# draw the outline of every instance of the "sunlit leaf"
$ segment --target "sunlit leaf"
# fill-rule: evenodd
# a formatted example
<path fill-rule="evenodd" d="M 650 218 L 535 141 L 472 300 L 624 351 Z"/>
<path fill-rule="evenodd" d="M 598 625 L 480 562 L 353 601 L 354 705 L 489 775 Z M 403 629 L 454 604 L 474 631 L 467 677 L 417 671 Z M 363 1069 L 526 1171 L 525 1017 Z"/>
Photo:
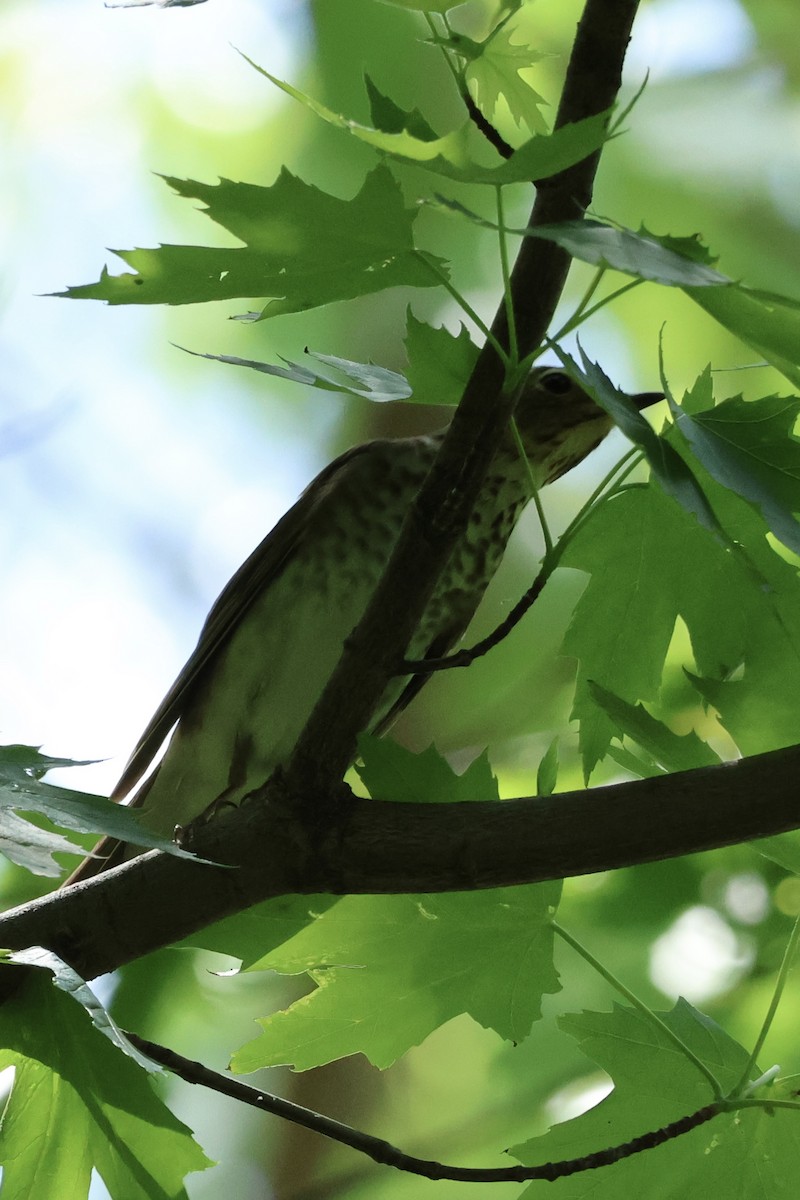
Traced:
<path fill-rule="evenodd" d="M 288 895 L 268 900 L 192 933 L 181 944 L 213 951 L 238 960 L 245 969 L 262 959 L 268 952 L 288 941 L 304 928 L 315 921 L 327 910 L 339 902 L 339 898 L 331 895 L 292 896 Z"/>
<path fill-rule="evenodd" d="M 557 784 L 559 764 L 559 740 L 556 736 L 551 742 L 547 750 L 540 761 L 537 774 L 536 792 L 538 796 L 549 796 L 554 792 Z"/>
<path fill-rule="evenodd" d="M 547 127 L 540 108 L 548 103 L 521 74 L 545 57 L 525 42 L 514 39 L 523 36 L 511 22 L 505 22 L 494 30 L 484 42 L 476 43 L 461 35 L 455 35 L 447 41 L 457 53 L 464 53 L 467 60 L 466 79 L 474 88 L 475 101 L 488 120 L 493 121 L 500 97 L 504 99 L 515 122 L 519 125 L 524 122 L 532 132 L 544 132 Z"/>
<path fill-rule="evenodd" d="M 436 141 L 438 136 L 418 109 L 404 110 L 388 96 L 381 92 L 369 75 L 365 75 L 365 83 L 370 103 L 370 114 L 375 128 L 386 133 L 396 133 L 407 132 L 417 139 L 424 141 Z"/>
<path fill-rule="evenodd" d="M 665 659 L 678 615 L 689 628 L 695 660 L 710 677 L 723 679 L 742 662 L 751 632 L 751 623 L 764 599 L 759 580 L 743 561 L 654 486 L 628 489 L 600 506 L 567 547 L 562 564 L 586 571 L 592 576 L 577 606 L 564 641 L 564 651 L 579 661 L 573 715 L 580 720 L 580 746 L 587 777 L 605 753 L 617 726 L 592 698 L 590 682 L 631 704 L 654 700 L 658 694 Z"/>
<path fill-rule="evenodd" d="M 52 974 L 54 984 L 79 1004 L 86 1012 L 98 1030 L 142 1068 L 153 1073 L 161 1072 L 162 1068 L 137 1050 L 114 1021 L 87 984 L 71 967 L 52 951 L 40 946 L 33 946 L 17 952 L 2 952 L 3 961 L 21 966 L 28 966 L 48 971 Z"/>
<path fill-rule="evenodd" d="M 379 402 L 406 400 L 411 396 L 411 388 L 403 375 L 371 363 L 367 364 L 305 350 L 309 359 L 315 359 L 343 377 L 344 381 L 332 378 L 330 369 L 327 374 L 310 364 L 306 366 L 284 359 L 285 366 L 244 359 L 233 356 L 187 351 L 195 356 L 236 366 L 246 367 L 256 371 L 295 382 L 325 391 L 356 396 Z"/>
<path fill-rule="evenodd" d="M 134 272 L 111 277 L 105 270 L 99 283 L 70 288 L 61 295 L 105 300 L 112 304 L 184 304 L 247 297 L 271 297 L 256 318 L 300 311 L 401 285 L 427 287 L 438 286 L 446 265 L 443 260 L 415 248 L 412 230 L 417 210 L 406 208 L 400 188 L 385 165 L 374 168 L 353 200 L 342 200 L 304 182 L 283 169 L 271 188 L 224 180 L 215 185 L 173 178 L 166 180 L 180 195 L 201 200 L 209 217 L 246 245 L 233 248 L 164 245 L 159 248 L 115 252 Z"/>
<path fill-rule="evenodd" d="M 729 670 L 737 664 L 728 662 L 728 670 L 700 669 L 686 673 L 702 697 L 718 711 L 720 719 L 743 754 L 754 754 L 797 742 L 797 713 L 800 706 L 800 582 L 796 568 L 773 549 L 768 539 L 769 531 L 758 509 L 704 473 L 702 484 L 718 517 L 728 533 L 743 549 L 748 567 L 745 589 L 737 588 L 736 609 L 724 602 L 720 614 L 720 621 L 743 620 L 746 631 L 744 665 L 732 677 Z M 675 431 L 673 435 L 677 443 L 680 435 Z"/>
<path fill-rule="evenodd" d="M 33 971 L 0 1010 L 0 1068 L 15 1067 L 14 1086 L 0 1126 L 0 1160 L 3 1164 L 3 1200 L 86 1200 L 92 1167 L 98 1172 L 113 1200 L 153 1200 L 153 1196 L 187 1200 L 183 1177 L 211 1165 L 185 1127 L 154 1094 L 147 1072 L 94 1029 L 85 1012 L 39 971 Z"/>
<path fill-rule="evenodd" d="M 455 406 L 459 402 L 478 356 L 479 349 L 471 339 L 467 330 L 462 326 L 456 336 L 444 327 L 437 328 L 418 320 L 409 309 L 407 313 L 407 327 L 405 344 L 408 361 L 407 377 L 412 393 L 411 398 L 414 403 Z"/>
<path fill-rule="evenodd" d="M 382 2 L 392 6 L 424 12 L 433 12 L 444 13 L 463 4 L 467 0 L 382 0 Z"/>
<path fill-rule="evenodd" d="M 786 833 L 756 840 L 750 843 L 752 847 L 765 857 L 776 863 L 790 873 L 800 875 L 800 831 L 794 830 Z"/>
<path fill-rule="evenodd" d="M 550 919 L 561 892 L 558 883 L 449 895 L 346 897 L 255 966 L 288 974 L 308 972 L 317 988 L 287 1010 L 262 1020 L 263 1034 L 234 1055 L 233 1069 L 247 1072 L 263 1065 L 289 1062 L 302 1070 L 347 1054 L 363 1052 L 374 1064 L 385 1067 L 452 1017 L 464 1013 L 514 1042 L 524 1038 L 539 1015 L 542 996 L 559 988 L 553 964 Z M 388 741 L 361 739 L 361 774 L 374 797 L 385 800 L 410 799 L 444 802 L 484 799 L 497 793 L 486 758 L 479 759 L 460 777 L 431 749 L 417 756 Z"/>
<path fill-rule="evenodd" d="M 0 851 L 12 861 L 37 874 L 57 877 L 63 870 L 51 856 L 61 852 L 84 855 L 85 849 L 55 833 L 40 828 L 18 814 L 23 813 L 39 814 L 60 827 L 79 833 L 107 834 L 143 847 L 161 849 L 181 857 L 193 857 L 168 838 L 154 834 L 143 825 L 139 812 L 109 801 L 106 797 L 76 791 L 42 782 L 42 777 L 48 770 L 86 763 L 43 755 L 37 747 L 15 745 L 0 747 Z"/>
<path fill-rule="evenodd" d="M 493 167 L 485 167 L 472 159 L 469 149 L 472 127 L 469 121 L 451 133 L 435 139 L 415 136 L 407 127 L 396 133 L 370 127 L 335 112 L 293 86 L 275 77 L 248 58 L 248 62 L 277 87 L 304 105 L 325 121 L 384 153 L 462 182 L 497 184 L 531 181 L 546 178 L 563 170 L 596 151 L 606 139 L 607 112 L 565 126 L 548 135 L 538 135 L 529 139 L 506 160 Z"/>
<path fill-rule="evenodd" d="M 513 1156 L 530 1165 L 588 1154 L 658 1129 L 707 1105 L 713 1098 L 709 1082 L 665 1034 L 638 1011 L 615 1005 L 612 1012 L 587 1012 L 559 1017 L 560 1028 L 577 1042 L 583 1054 L 599 1065 L 614 1080 L 613 1092 L 583 1115 L 552 1127 L 548 1133 L 512 1149 Z M 603 1170 L 575 1174 L 552 1185 L 564 1200 L 586 1198 L 588 1177 L 593 1200 L 617 1200 L 621 1196 L 680 1196 L 682 1200 L 704 1200 L 713 1195 L 730 1200 L 789 1200 L 795 1190 L 794 1168 L 800 1148 L 800 1129 L 796 1113 L 777 1109 L 749 1108 L 717 1116 L 713 1120 L 650 1151 L 629 1157 Z M 714 1074 L 726 1090 L 735 1086 L 748 1061 L 747 1051 L 714 1022 L 681 999 L 672 1011 L 657 1013 L 658 1017 Z M 536 1183 L 522 1194 L 533 1200 L 542 1185 Z M 654 1161 L 663 1186 L 654 1191 Z"/>

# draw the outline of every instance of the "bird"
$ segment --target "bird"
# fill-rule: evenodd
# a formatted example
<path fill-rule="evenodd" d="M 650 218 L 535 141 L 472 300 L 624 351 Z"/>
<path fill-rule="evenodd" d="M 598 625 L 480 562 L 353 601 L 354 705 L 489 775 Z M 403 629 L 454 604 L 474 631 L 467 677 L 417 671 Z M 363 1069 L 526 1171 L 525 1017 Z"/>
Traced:
<path fill-rule="evenodd" d="M 210 610 L 195 648 L 140 738 L 110 798 L 141 809 L 144 826 L 166 837 L 228 804 L 237 804 L 285 763 L 340 656 L 344 642 L 358 622 L 395 546 L 405 514 L 434 460 L 446 431 L 431 434 L 369 441 L 346 451 L 321 471 L 231 578 Z M 464 532 L 442 573 L 406 654 L 407 659 L 442 656 L 460 640 L 501 560 L 510 534 L 531 497 L 531 482 L 537 490 L 561 477 L 596 448 L 613 427 L 611 417 L 561 368 L 537 366 L 529 371 L 514 417 L 527 463 L 510 429 L 494 457 Z M 392 681 L 373 716 L 373 731 L 384 732 L 425 682 L 424 673 Z M 132 848 L 106 836 L 66 881 L 76 883 L 132 855 Z M 661 393 L 644 393 L 631 397 L 639 409 L 661 398 Z"/>

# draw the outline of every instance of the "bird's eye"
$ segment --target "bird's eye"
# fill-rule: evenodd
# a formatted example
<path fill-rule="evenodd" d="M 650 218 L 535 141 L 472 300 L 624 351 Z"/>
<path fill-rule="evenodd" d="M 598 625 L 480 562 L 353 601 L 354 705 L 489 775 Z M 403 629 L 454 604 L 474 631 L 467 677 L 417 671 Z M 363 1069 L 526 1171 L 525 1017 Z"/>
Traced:
<path fill-rule="evenodd" d="M 573 386 L 571 378 L 563 371 L 556 369 L 544 371 L 538 381 L 540 387 L 544 390 L 553 395 L 564 395 L 570 391 Z"/>

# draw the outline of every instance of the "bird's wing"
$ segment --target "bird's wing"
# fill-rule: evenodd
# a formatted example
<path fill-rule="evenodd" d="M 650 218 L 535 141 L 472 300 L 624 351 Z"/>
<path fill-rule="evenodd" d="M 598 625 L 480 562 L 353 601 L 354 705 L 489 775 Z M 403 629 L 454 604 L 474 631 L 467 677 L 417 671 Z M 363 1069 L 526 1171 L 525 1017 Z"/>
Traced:
<path fill-rule="evenodd" d="M 296 503 L 279 521 L 232 577 L 210 610 L 196 647 L 142 734 L 111 796 L 117 802 L 124 800 L 149 768 L 167 736 L 186 710 L 200 678 L 262 592 L 275 582 L 302 544 L 303 536 L 318 506 L 326 501 L 332 487 L 353 461 L 374 447 L 376 442 L 368 442 L 345 452 L 325 468 L 304 491 Z M 122 861 L 127 851 L 127 844 L 107 835 L 97 843 L 92 852 L 61 885 L 66 886 L 88 879 Z M 136 808 L 143 804 L 158 772 L 158 765 L 128 804 Z"/>
<path fill-rule="evenodd" d="M 336 478 L 358 456 L 370 450 L 374 443 L 365 443 L 345 452 L 325 468 L 305 490 L 292 508 L 283 516 L 232 577 L 210 610 L 196 647 L 142 734 L 110 798 L 119 801 L 127 795 L 147 770 L 170 731 L 183 714 L 201 676 L 257 599 L 281 574 L 300 546 L 312 514 L 325 499 Z M 132 803 L 142 803 L 138 795 Z"/>

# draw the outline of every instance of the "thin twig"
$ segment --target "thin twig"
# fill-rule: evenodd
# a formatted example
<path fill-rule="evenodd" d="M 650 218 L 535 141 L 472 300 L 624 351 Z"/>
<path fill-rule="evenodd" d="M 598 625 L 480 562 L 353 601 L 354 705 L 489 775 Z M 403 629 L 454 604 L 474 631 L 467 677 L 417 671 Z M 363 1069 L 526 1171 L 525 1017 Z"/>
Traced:
<path fill-rule="evenodd" d="M 722 1086 L 712 1071 L 691 1049 L 670 1026 L 615 975 L 573 935 L 556 921 L 551 921 L 552 930 L 621 995 L 691 1063 L 710 1085 L 715 1101 L 722 1101 L 724 1097 Z"/>
<path fill-rule="evenodd" d="M 504 1182 L 550 1181 L 609 1165 L 683 1135 L 713 1118 L 724 1110 L 718 1104 L 710 1104 L 691 1114 L 622 1144 L 579 1157 L 530 1167 L 521 1165 L 505 1168 L 469 1168 L 450 1165 L 407 1154 L 388 1142 L 289 1101 L 216 1072 L 167 1048 L 126 1031 L 126 1036 L 139 1050 L 189 1083 L 201 1086 L 287 1120 L 354 1149 L 380 1164 L 429 1179 L 481 1183 Z"/>
<path fill-rule="evenodd" d="M 486 637 L 471 647 L 462 649 L 443 657 L 417 660 L 404 660 L 397 674 L 424 674 L 433 673 L 456 667 L 467 667 L 478 658 L 483 656 L 501 642 L 513 629 L 539 598 L 552 571 L 552 567 L 543 567 L 527 591 L 498 626 Z"/>
<path fill-rule="evenodd" d="M 503 158 L 508 159 L 513 155 L 514 149 L 501 135 L 480 111 L 468 90 L 464 88 L 462 92 L 462 97 L 470 118 L 476 127 Z"/>
<path fill-rule="evenodd" d="M 787 944 L 774 990 L 758 1036 L 750 1054 L 747 1063 L 734 1091 L 734 1094 L 745 1093 L 749 1088 L 752 1073 L 756 1068 L 757 1060 L 762 1050 L 775 1016 L 787 982 L 790 971 L 795 961 L 800 941 L 800 916 L 795 921 L 789 940 Z"/>
<path fill-rule="evenodd" d="M 445 656 L 411 660 L 402 660 L 397 673 L 401 675 L 434 673 L 452 668 L 464 668 L 486 654 L 506 638 L 539 598 L 574 534 L 591 514 L 594 505 L 616 474 L 622 471 L 608 495 L 615 494 L 624 480 L 643 460 L 638 448 L 632 447 L 606 475 L 561 535 L 557 544 L 547 540 L 549 535 L 543 513 L 540 509 L 540 522 L 546 541 L 546 553 L 542 567 L 529 588 L 508 614 L 491 633 L 471 647 L 461 649 Z"/>

